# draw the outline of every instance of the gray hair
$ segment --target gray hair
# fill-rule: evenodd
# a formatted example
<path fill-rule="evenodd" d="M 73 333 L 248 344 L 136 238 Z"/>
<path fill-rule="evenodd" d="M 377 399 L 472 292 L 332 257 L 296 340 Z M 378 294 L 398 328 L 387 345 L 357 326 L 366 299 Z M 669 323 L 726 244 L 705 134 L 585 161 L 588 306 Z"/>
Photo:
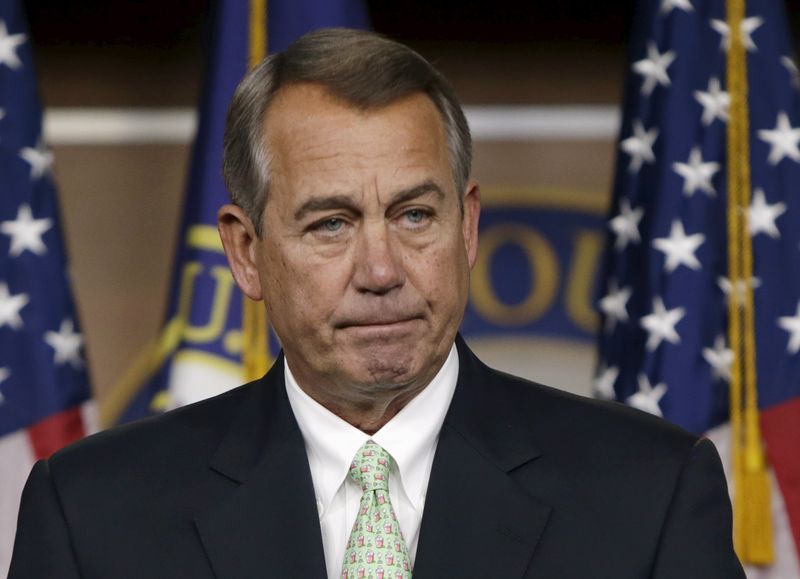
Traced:
<path fill-rule="evenodd" d="M 336 97 L 362 110 L 380 108 L 415 93 L 424 93 L 431 99 L 441 115 L 446 134 L 453 177 L 457 192 L 462 193 L 470 176 L 472 157 L 472 142 L 466 118 L 449 82 L 421 56 L 409 48 L 375 33 L 348 29 L 323 29 L 305 35 L 292 44 L 283 52 L 271 55 L 246 75 L 237 88 L 228 110 L 224 138 L 223 177 L 233 203 L 241 207 L 252 221 L 257 232 L 261 236 L 261 221 L 270 184 L 269 168 L 271 157 L 264 138 L 263 121 L 268 107 L 281 87 L 292 83 L 312 83 L 322 85 Z"/>

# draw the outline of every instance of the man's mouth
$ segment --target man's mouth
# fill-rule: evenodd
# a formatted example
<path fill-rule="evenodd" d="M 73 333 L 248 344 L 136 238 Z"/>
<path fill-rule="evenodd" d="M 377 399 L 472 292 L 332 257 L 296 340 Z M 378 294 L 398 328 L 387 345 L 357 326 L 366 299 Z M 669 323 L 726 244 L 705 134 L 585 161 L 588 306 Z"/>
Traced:
<path fill-rule="evenodd" d="M 405 316 L 401 317 L 394 316 L 390 317 L 381 317 L 362 319 L 348 320 L 336 326 L 340 329 L 361 329 L 365 330 L 374 329 L 378 330 L 383 329 L 389 330 L 394 329 L 402 329 L 422 319 L 422 316 Z"/>

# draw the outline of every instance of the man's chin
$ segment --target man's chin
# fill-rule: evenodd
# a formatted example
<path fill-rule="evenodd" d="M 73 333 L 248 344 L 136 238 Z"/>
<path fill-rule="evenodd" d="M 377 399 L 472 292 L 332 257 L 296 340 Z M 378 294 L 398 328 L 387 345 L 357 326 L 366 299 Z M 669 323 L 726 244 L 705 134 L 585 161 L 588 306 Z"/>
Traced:
<path fill-rule="evenodd" d="M 434 347 L 430 342 L 429 327 L 418 319 L 409 322 L 385 326 L 351 327 L 343 330 L 338 334 L 335 347 L 338 351 L 337 366 L 344 370 L 352 384 L 356 384 L 365 391 L 392 391 L 417 386 L 430 379 L 431 363 L 430 357 Z"/>
<path fill-rule="evenodd" d="M 397 352 L 395 356 L 383 357 L 373 357 L 364 360 L 358 372 L 360 380 L 371 387 L 386 390 L 401 388 L 409 382 L 413 382 L 416 374 L 412 361 L 406 352 L 404 357 L 401 352 Z"/>
<path fill-rule="evenodd" d="M 352 345 L 361 348 L 369 348 L 374 345 L 391 347 L 394 345 L 403 344 L 407 345 L 415 342 L 425 330 L 423 319 L 414 318 L 388 323 L 377 323 L 371 324 L 349 325 L 339 329 L 340 338 Z"/>
<path fill-rule="evenodd" d="M 416 382 L 422 370 L 415 361 L 413 353 L 407 345 L 395 347 L 380 347 L 373 345 L 368 353 L 363 351 L 356 357 L 351 359 L 349 375 L 353 383 L 358 384 L 359 388 L 367 392 L 400 390 Z"/>
<path fill-rule="evenodd" d="M 395 368 L 400 369 L 407 367 L 424 341 L 424 329 L 420 323 L 415 320 L 402 323 L 348 327 L 339 331 L 334 348 L 339 350 L 342 355 L 339 359 L 352 369 L 363 368 L 382 373 L 386 372 L 393 373 Z"/>

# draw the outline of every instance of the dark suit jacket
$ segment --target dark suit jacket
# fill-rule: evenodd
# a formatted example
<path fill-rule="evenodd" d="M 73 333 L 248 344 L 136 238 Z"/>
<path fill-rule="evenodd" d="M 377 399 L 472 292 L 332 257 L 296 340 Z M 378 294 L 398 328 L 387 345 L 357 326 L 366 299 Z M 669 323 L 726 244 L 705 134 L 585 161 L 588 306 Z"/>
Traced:
<path fill-rule="evenodd" d="M 731 545 L 731 510 L 719 459 L 713 445 L 653 417 L 619 405 L 584 399 L 494 371 L 481 363 L 459 338 L 460 371 L 456 391 L 440 435 L 429 484 L 414 572 L 414 579 L 485 578 L 585 579 L 590 578 L 731 579 L 744 577 Z M 10 579 L 173 579 L 324 578 L 325 570 L 318 516 L 304 444 L 286 396 L 281 359 L 263 379 L 214 398 L 153 419 L 108 431 L 82 441 L 36 465 L 24 491 Z"/>

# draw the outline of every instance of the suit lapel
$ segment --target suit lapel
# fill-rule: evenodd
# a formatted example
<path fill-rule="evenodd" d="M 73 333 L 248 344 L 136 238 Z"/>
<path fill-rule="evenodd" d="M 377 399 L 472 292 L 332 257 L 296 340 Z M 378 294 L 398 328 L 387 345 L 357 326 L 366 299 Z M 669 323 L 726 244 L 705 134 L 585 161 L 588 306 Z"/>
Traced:
<path fill-rule="evenodd" d="M 428 489 L 413 579 L 432 579 L 442 577 L 475 577 L 522 578 L 546 525 L 551 509 L 517 485 L 512 472 L 540 456 L 521 417 L 514 420 L 514 407 L 490 388 L 498 376 L 477 360 L 459 337 L 457 341 L 460 368 L 458 385 L 440 435 Z M 310 471 L 301 434 L 292 413 L 285 390 L 281 358 L 263 380 L 254 385 L 209 465 L 217 477 L 224 477 L 231 487 L 216 503 L 195 517 L 195 524 L 215 575 L 220 579 L 239 579 L 243 577 L 326 577 L 323 548 Z"/>
<path fill-rule="evenodd" d="M 215 504 L 195 517 L 195 523 L 215 575 L 220 579 L 240 579 L 244 577 L 322 577 L 326 575 L 321 535 L 312 482 L 303 441 L 286 396 L 283 378 L 283 361 L 279 359 L 265 378 L 254 386 L 250 398 L 242 407 L 212 459 L 211 467 L 217 474 L 230 480 L 232 489 Z"/>
<path fill-rule="evenodd" d="M 428 489 L 414 571 L 414 579 L 430 579 L 440 577 L 481 577 L 516 578 L 523 576 L 546 525 L 551 508 L 525 492 L 513 479 L 512 471 L 536 459 L 541 454 L 531 442 L 523 423 L 514 419 L 513 408 L 490 387 L 497 376 L 479 362 L 459 337 L 457 341 L 460 367 L 458 385 L 440 435 Z"/>

